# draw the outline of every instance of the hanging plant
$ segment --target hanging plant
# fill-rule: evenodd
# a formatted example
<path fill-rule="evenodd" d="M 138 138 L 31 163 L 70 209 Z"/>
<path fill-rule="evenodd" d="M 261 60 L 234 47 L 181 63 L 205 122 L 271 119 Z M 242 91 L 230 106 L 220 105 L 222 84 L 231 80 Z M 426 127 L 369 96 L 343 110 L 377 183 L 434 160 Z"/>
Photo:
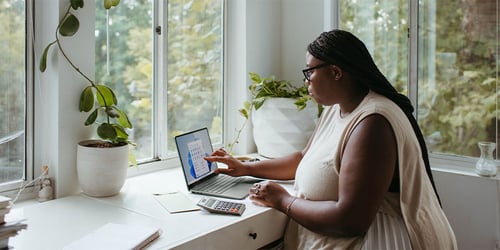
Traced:
<path fill-rule="evenodd" d="M 78 32 L 80 24 L 78 19 L 72 12 L 84 7 L 84 0 L 70 0 L 70 4 L 60 21 L 56 29 L 55 36 L 55 40 L 47 45 L 44 50 L 40 61 L 39 68 L 41 72 L 45 72 L 47 65 L 47 55 L 49 50 L 55 45 L 72 68 L 84 78 L 88 83 L 81 93 L 79 101 L 79 111 L 89 113 L 84 125 L 87 126 L 96 124 L 97 135 L 111 146 L 129 144 L 134 144 L 128 139 L 129 135 L 126 130 L 133 127 L 126 113 L 118 107 L 118 101 L 115 94 L 112 89 L 103 84 L 98 84 L 79 69 L 67 55 L 61 43 L 61 37 L 72 37 Z M 108 10 L 119 5 L 120 0 L 103 0 L 104 8 Z"/>

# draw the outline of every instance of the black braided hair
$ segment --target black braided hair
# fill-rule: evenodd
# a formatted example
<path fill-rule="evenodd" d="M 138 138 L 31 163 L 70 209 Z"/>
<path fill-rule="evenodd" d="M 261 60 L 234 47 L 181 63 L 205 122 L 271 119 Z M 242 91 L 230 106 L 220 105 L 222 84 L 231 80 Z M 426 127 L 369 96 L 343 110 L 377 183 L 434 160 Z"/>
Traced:
<path fill-rule="evenodd" d="M 398 105 L 408 118 L 419 142 L 428 177 L 430 180 L 439 202 L 441 203 L 434 182 L 431 171 L 427 149 L 423 135 L 413 114 L 414 108 L 408 97 L 398 92 L 380 71 L 376 65 L 364 43 L 351 33 L 347 31 L 337 29 L 327 32 L 321 33 L 319 37 L 308 45 L 307 49 L 310 54 L 316 58 L 322 61 L 339 66 L 343 70 L 350 73 L 353 78 L 358 82 L 373 91 L 388 98 Z"/>

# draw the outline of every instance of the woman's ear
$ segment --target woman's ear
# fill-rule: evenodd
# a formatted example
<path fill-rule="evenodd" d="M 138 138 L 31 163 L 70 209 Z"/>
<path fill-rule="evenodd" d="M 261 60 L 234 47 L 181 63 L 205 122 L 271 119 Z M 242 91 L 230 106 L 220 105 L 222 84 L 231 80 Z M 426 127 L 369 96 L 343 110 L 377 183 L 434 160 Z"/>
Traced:
<path fill-rule="evenodd" d="M 339 80 L 342 76 L 343 73 L 341 68 L 335 65 L 332 65 L 331 69 L 332 75 L 333 76 L 335 80 Z"/>

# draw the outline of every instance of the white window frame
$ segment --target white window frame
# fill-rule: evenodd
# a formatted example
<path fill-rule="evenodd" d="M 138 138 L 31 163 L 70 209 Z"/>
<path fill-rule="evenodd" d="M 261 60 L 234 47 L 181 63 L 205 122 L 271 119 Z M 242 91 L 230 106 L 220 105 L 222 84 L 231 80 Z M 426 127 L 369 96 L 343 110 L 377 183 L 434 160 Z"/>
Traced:
<path fill-rule="evenodd" d="M 128 177 L 130 177 L 138 175 L 163 169 L 179 167 L 180 165 L 177 154 L 168 153 L 167 140 L 168 132 L 167 125 L 167 107 L 168 99 L 166 95 L 160 94 L 155 94 L 153 98 L 153 154 L 159 157 L 149 162 L 140 163 L 140 168 L 130 168 L 128 171 Z M 166 37 L 168 15 L 166 9 L 168 1 L 153 1 L 153 21 L 152 30 L 154 31 L 159 27 L 162 34 L 154 33 L 153 42 L 153 53 L 152 57 L 153 63 L 153 93 L 162 93 L 166 93 L 166 83 L 168 79 L 167 70 L 168 61 L 167 63 L 168 40 Z M 226 0 L 223 0 L 223 40 L 223 88 L 224 93 L 226 88 L 224 85 L 226 74 L 226 52 L 226 37 L 225 32 L 227 23 L 226 20 Z M 227 138 L 226 126 L 223 125 L 223 138 Z M 227 117 L 227 109 L 223 107 L 224 117 Z M 215 144 L 215 148 L 224 146 L 221 144 Z M 225 102 L 227 95 L 223 94 Z M 227 123 L 227 119 L 223 120 Z"/>

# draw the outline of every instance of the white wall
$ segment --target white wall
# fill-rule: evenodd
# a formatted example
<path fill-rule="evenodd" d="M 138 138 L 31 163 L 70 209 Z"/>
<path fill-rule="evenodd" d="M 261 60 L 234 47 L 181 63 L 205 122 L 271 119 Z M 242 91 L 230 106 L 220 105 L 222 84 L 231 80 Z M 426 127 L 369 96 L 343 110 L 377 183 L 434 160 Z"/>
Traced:
<path fill-rule="evenodd" d="M 282 26 L 280 34 L 281 36 L 281 68 L 279 76 L 284 79 L 288 79 L 297 84 L 301 84 L 304 77 L 301 70 L 305 68 L 305 54 L 307 49 L 307 45 L 320 35 L 321 32 L 325 30 L 324 23 L 324 19 L 327 18 L 324 14 L 324 0 L 282 0 L 282 16 L 281 20 Z"/>
<path fill-rule="evenodd" d="M 301 71 L 305 66 L 305 54 L 308 43 L 315 39 L 324 29 L 324 0 L 254 0 L 250 1 L 228 1 L 227 44 L 226 72 L 227 72 L 226 90 L 229 94 L 226 115 L 230 117 L 226 123 L 229 141 L 235 138 L 236 130 L 240 128 L 245 120 L 237 114 L 244 100 L 249 100 L 250 96 L 247 87 L 251 82 L 248 77 L 248 72 L 255 72 L 265 77 L 273 75 L 278 79 L 287 79 L 298 85 L 302 84 L 303 75 Z M 256 151 L 251 132 L 252 126 L 248 123 L 240 139 L 233 151 L 237 154 L 251 153 Z"/>
<path fill-rule="evenodd" d="M 86 118 L 85 114 L 78 111 L 79 96 L 81 91 L 86 84 L 85 80 L 74 71 L 66 62 L 54 45 L 49 52 L 46 73 L 40 73 L 36 64 L 35 79 L 35 126 L 34 130 L 36 151 L 34 156 L 36 174 L 40 173 L 40 168 L 44 165 L 49 165 L 49 175 L 54 177 L 55 195 L 61 197 L 73 194 L 78 191 L 78 184 L 76 172 L 76 146 L 77 142 L 90 136 L 91 130 L 83 125 Z M 79 10 L 77 15 L 80 19 L 80 31 L 67 43 L 63 43 L 68 55 L 80 68 L 84 72 L 90 76 L 94 76 L 94 53 L 87 53 L 94 50 L 94 43 L 88 41 L 93 41 L 95 13 L 95 1 L 85 1 L 85 8 Z M 66 0 L 46 0 L 42 1 L 35 1 L 35 50 L 36 56 L 35 61 L 38 65 L 41 55 L 46 45 L 54 40 L 55 30 L 60 16 L 64 14 L 70 2 Z"/>
<path fill-rule="evenodd" d="M 500 233 L 500 226 L 499 222 L 500 214 L 500 180 L 497 178 L 488 178 L 476 176 L 472 172 L 468 173 L 451 172 L 443 169 L 433 169 L 433 175 L 437 189 L 441 199 L 443 208 L 454 231 L 456 236 L 459 249 L 499 249 Z"/>

